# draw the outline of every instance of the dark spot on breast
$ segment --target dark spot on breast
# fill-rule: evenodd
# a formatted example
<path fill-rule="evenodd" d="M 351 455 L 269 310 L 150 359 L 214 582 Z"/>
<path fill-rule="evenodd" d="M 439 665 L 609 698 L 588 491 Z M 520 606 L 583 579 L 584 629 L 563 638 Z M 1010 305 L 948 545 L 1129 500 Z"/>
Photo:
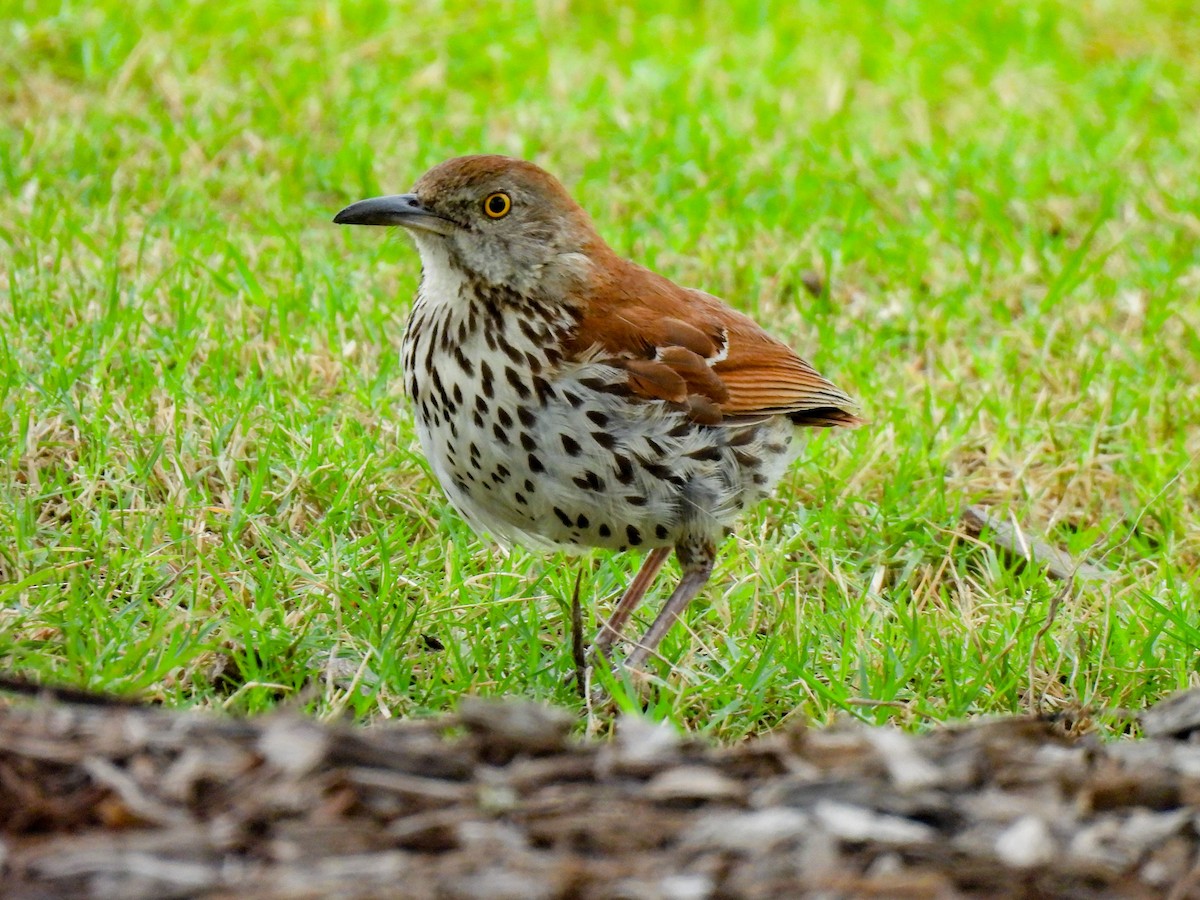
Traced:
<path fill-rule="evenodd" d="M 753 442 L 759 430 L 755 428 L 747 428 L 736 432 L 727 439 L 728 446 L 735 447 L 745 446 Z"/>
<path fill-rule="evenodd" d="M 510 442 L 508 436 L 505 431 L 501 428 L 499 424 L 495 424 L 493 427 L 493 433 L 497 441 L 506 446 L 508 446 Z"/>
<path fill-rule="evenodd" d="M 520 330 L 531 343 L 538 344 L 545 340 L 546 335 L 543 329 L 535 328 L 533 321 L 526 317 L 522 317 L 517 320 Z"/>
<path fill-rule="evenodd" d="M 554 507 L 553 512 L 564 525 L 569 528 L 573 525 L 573 521 L 567 514 L 567 513 L 558 507 Z"/>
<path fill-rule="evenodd" d="M 476 395 L 474 402 L 474 406 L 477 412 L 481 413 L 486 413 L 488 410 L 488 405 L 481 395 Z"/>
<path fill-rule="evenodd" d="M 745 468 L 753 470 L 758 468 L 762 464 L 762 459 L 757 455 L 741 450 L 734 450 L 734 456 L 739 465 Z"/>
<path fill-rule="evenodd" d="M 484 396 L 490 399 L 494 399 L 494 377 L 491 369 L 489 365 L 486 361 L 481 361 L 480 366 L 480 382 L 482 391 Z"/>
<path fill-rule="evenodd" d="M 511 361 L 517 364 L 521 364 L 523 360 L 521 351 L 509 343 L 503 334 L 498 336 L 498 341 L 500 348 Z"/>
<path fill-rule="evenodd" d="M 629 504 L 636 507 L 640 507 L 645 506 L 648 502 L 648 498 L 641 495 L 627 495 L 624 499 Z"/>
<path fill-rule="evenodd" d="M 722 458 L 720 449 L 714 446 L 710 446 L 684 454 L 688 457 L 700 461 L 718 461 Z"/>
<path fill-rule="evenodd" d="M 596 393 L 614 394 L 621 393 L 628 393 L 627 387 L 623 384 L 615 384 L 598 377 L 581 378 L 578 382 L 581 387 Z"/>
<path fill-rule="evenodd" d="M 506 429 L 511 428 L 513 424 L 513 420 L 509 412 L 503 407 L 499 407 L 496 412 L 497 418 L 501 426 Z"/>
<path fill-rule="evenodd" d="M 586 414 L 588 419 L 592 421 L 597 426 L 602 428 L 607 426 L 610 420 L 607 414 L 594 410 L 589 410 Z"/>
<path fill-rule="evenodd" d="M 531 435 L 523 431 L 520 436 L 520 442 L 523 449 L 527 451 L 534 451 L 537 447 L 536 442 Z"/>
<path fill-rule="evenodd" d="M 473 365 L 463 351 L 461 347 L 457 346 L 452 350 L 457 363 L 467 376 L 472 376 L 474 371 Z"/>
<path fill-rule="evenodd" d="M 450 399 L 445 390 L 440 374 L 436 368 L 433 368 L 431 376 L 431 382 L 440 399 L 445 406 L 450 406 Z"/>
<path fill-rule="evenodd" d="M 513 495 L 515 500 L 519 505 L 528 505 L 527 501 L 523 494 L 518 492 Z"/>
<path fill-rule="evenodd" d="M 544 465 L 538 457 L 531 453 L 527 458 L 527 463 L 530 471 L 534 473 L 540 473 L 545 471 Z"/>
<path fill-rule="evenodd" d="M 559 436 L 566 453 L 571 456 L 577 456 L 581 450 L 579 443 L 570 436 L 565 434 Z"/>
<path fill-rule="evenodd" d="M 453 388 L 452 395 L 456 405 L 461 405 L 463 401 L 463 394 L 460 386 L 456 383 Z"/>
<path fill-rule="evenodd" d="M 571 407 L 577 409 L 582 405 L 582 398 L 578 395 L 570 391 L 563 391 L 563 397 Z"/>
<path fill-rule="evenodd" d="M 679 476 L 674 474 L 670 468 L 664 465 L 640 459 L 643 468 L 646 472 L 654 477 L 671 483 L 678 486 L 682 485 L 685 481 Z"/>
<path fill-rule="evenodd" d="M 576 520 L 576 524 L 577 528 L 581 529 L 585 529 L 589 527 L 590 522 L 586 515 L 580 514 Z"/>
<path fill-rule="evenodd" d="M 424 364 L 424 371 L 433 371 L 433 365 L 432 361 L 434 350 L 435 350 L 432 339 L 425 345 Z"/>
<path fill-rule="evenodd" d="M 482 429 L 485 427 L 483 416 L 479 411 L 475 411 L 472 416 L 473 422 L 477 428 Z"/>
<path fill-rule="evenodd" d="M 530 479 L 526 479 L 524 483 L 524 488 L 526 492 L 531 493 L 535 493 L 535 485 Z"/>
<path fill-rule="evenodd" d="M 555 393 L 549 382 L 539 376 L 534 376 L 533 381 L 533 386 L 539 402 L 544 406 L 555 397 Z"/>
<path fill-rule="evenodd" d="M 631 546 L 639 546 L 642 542 L 642 537 L 639 530 L 634 525 L 628 525 L 626 528 L 627 537 Z"/>
<path fill-rule="evenodd" d="M 664 451 L 661 445 L 654 440 L 647 437 L 646 443 L 652 454 L 660 457 L 664 455 Z"/>
<path fill-rule="evenodd" d="M 598 533 L 601 537 L 606 538 L 611 537 L 611 530 L 609 526 L 605 523 L 601 523 L 598 527 Z"/>
<path fill-rule="evenodd" d="M 610 450 L 614 448 L 617 440 L 610 434 L 603 432 L 592 432 L 591 435 L 594 441 L 602 447 Z"/>
<path fill-rule="evenodd" d="M 658 540 L 665 540 L 668 535 L 668 530 L 666 526 L 662 524 L 658 524 L 655 528 L 655 533 Z"/>
<path fill-rule="evenodd" d="M 532 411 L 523 406 L 518 406 L 517 411 L 518 418 L 523 426 L 527 428 L 533 428 L 536 422 L 536 417 Z"/>
<path fill-rule="evenodd" d="M 521 399 L 528 399 L 531 394 L 529 387 L 522 381 L 517 371 L 510 367 L 505 367 L 505 377 Z"/>
<path fill-rule="evenodd" d="M 626 485 L 632 484 L 635 478 L 635 470 L 632 462 L 628 457 L 618 454 L 614 456 L 617 469 L 616 476 L 619 482 Z"/>
<path fill-rule="evenodd" d="M 594 491 L 601 491 L 605 485 L 603 481 L 593 470 L 589 470 L 582 476 L 573 478 L 573 482 L 582 489 Z"/>

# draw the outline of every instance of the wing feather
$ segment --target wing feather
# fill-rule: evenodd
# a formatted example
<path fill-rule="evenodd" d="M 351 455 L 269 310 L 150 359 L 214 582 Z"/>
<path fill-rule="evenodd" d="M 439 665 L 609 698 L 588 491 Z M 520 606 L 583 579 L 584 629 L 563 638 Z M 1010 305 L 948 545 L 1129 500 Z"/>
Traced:
<path fill-rule="evenodd" d="M 632 396 L 681 404 L 698 420 L 712 425 L 726 417 L 737 419 L 758 415 L 788 415 L 796 424 L 822 427 L 861 425 L 853 400 L 782 342 L 771 336 L 753 321 L 709 294 L 680 287 L 650 271 L 616 258 L 605 269 L 609 276 L 582 297 L 582 312 L 568 349 L 569 355 L 603 362 L 627 373 L 623 387 Z"/>

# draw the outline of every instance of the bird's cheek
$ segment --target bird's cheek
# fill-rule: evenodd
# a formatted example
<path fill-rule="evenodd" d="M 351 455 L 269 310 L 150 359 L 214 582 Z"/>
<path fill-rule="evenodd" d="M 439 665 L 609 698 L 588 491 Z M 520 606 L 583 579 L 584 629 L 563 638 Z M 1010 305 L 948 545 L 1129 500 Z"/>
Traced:
<path fill-rule="evenodd" d="M 458 251 L 467 271 L 492 284 L 503 284 L 507 282 L 512 271 L 504 264 L 504 258 L 492 241 L 477 235 L 467 235 L 458 242 Z"/>

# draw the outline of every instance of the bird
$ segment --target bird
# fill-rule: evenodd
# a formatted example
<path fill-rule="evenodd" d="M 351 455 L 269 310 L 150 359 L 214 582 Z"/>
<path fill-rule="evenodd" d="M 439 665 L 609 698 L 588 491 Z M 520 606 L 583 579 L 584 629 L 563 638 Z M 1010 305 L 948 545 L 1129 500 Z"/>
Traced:
<path fill-rule="evenodd" d="M 712 574 L 718 545 L 746 510 L 770 494 L 797 453 L 799 430 L 862 425 L 855 401 L 759 324 L 711 294 L 684 287 L 621 256 L 602 239 L 589 216 L 556 178 L 532 162 L 500 155 L 470 155 L 445 160 L 422 175 L 409 193 L 363 199 L 336 213 L 334 224 L 402 227 L 413 237 L 422 265 L 420 284 L 400 343 L 403 377 L 422 451 L 450 503 L 475 531 L 505 545 L 580 553 L 591 548 L 645 552 L 644 560 L 592 642 L 592 657 L 607 660 L 673 550 L 682 575 L 641 639 L 633 642 L 623 664 L 634 671 L 642 667 Z"/>

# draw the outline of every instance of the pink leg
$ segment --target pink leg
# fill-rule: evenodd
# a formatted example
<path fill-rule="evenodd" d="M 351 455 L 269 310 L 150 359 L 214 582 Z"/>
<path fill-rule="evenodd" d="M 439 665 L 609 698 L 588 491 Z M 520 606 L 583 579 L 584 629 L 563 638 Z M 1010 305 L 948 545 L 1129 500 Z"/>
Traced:
<path fill-rule="evenodd" d="M 685 566 L 683 577 L 642 639 L 637 644 L 626 660 L 626 667 L 630 669 L 638 669 L 656 649 L 666 633 L 708 581 L 713 567 L 713 558 L 710 554 Z"/>
<path fill-rule="evenodd" d="M 621 637 L 624 628 L 636 608 L 643 600 L 648 589 L 666 561 L 670 553 L 670 547 L 660 547 L 650 551 L 639 570 L 619 600 L 609 621 L 602 625 L 593 645 L 593 652 L 599 656 L 609 657 L 614 643 Z"/>

